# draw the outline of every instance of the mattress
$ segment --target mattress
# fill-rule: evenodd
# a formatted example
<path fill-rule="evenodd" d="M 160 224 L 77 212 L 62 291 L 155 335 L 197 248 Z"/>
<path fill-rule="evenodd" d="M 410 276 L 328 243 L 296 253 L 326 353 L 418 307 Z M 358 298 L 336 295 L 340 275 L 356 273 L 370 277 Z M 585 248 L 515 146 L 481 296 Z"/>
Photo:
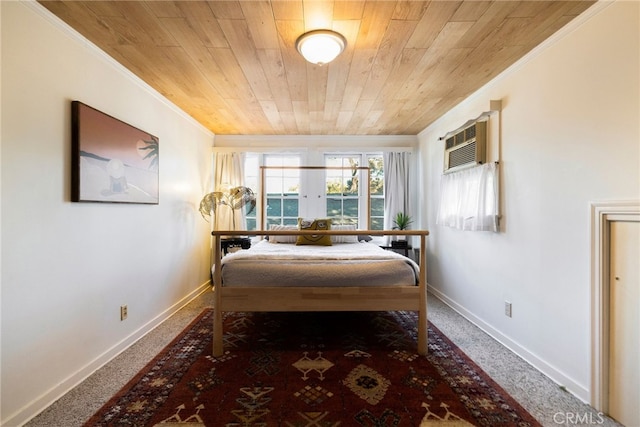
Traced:
<path fill-rule="evenodd" d="M 366 242 L 350 243 L 338 243 L 328 246 L 299 245 L 283 243 L 272 243 L 263 239 L 247 250 L 238 251 L 223 257 L 221 263 L 222 269 L 221 273 L 223 286 L 252 287 L 266 286 L 297 287 L 303 286 L 318 287 L 373 286 L 405 286 L 418 284 L 419 266 L 410 259 L 392 251 L 387 251 L 374 244 Z"/>

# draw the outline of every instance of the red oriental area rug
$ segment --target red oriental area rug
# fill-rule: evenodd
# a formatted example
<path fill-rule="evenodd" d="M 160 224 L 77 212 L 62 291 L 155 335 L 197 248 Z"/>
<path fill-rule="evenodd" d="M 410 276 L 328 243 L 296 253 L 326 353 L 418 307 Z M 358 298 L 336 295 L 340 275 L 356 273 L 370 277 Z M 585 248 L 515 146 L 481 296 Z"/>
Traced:
<path fill-rule="evenodd" d="M 115 396 L 87 422 L 85 426 L 154 426 L 213 427 L 284 426 L 289 427 L 382 426 L 540 426 L 531 416 L 434 326 L 429 326 L 429 355 L 423 358 L 416 353 L 417 314 L 413 312 L 280 313 L 228 313 L 224 317 L 225 353 L 220 359 L 212 357 L 212 309 L 204 312 Z"/>

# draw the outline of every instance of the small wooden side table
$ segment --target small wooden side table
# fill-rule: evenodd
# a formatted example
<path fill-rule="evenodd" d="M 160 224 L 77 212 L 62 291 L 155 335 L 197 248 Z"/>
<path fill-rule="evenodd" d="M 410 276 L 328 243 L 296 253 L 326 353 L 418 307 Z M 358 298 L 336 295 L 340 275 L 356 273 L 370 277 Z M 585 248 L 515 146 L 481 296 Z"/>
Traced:
<path fill-rule="evenodd" d="M 381 245 L 380 247 L 386 250 L 391 250 L 402 254 L 406 257 L 409 257 L 409 251 L 413 249 L 411 245 L 407 244 L 408 245 Z"/>
<path fill-rule="evenodd" d="M 221 238 L 221 248 L 224 255 L 228 254 L 230 249 L 234 248 L 249 249 L 251 246 L 251 238 L 247 237 L 236 237 L 232 238 Z"/>

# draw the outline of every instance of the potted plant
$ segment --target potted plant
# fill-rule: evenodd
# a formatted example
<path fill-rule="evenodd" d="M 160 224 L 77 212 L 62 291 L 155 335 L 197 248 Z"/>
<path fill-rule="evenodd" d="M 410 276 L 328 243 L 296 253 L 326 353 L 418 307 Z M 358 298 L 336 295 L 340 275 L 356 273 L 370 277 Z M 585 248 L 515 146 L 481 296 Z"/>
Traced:
<path fill-rule="evenodd" d="M 410 224 L 413 222 L 410 216 L 402 212 L 398 212 L 395 217 L 393 223 L 394 221 L 395 227 L 392 228 L 395 229 L 402 230 L 406 230 L 408 229 Z"/>
<path fill-rule="evenodd" d="M 393 221 L 394 225 L 393 229 L 403 230 L 407 230 L 412 222 L 411 217 L 403 212 L 398 212 L 395 217 Z M 408 243 L 404 236 L 395 236 L 391 243 L 393 247 L 406 247 Z"/>

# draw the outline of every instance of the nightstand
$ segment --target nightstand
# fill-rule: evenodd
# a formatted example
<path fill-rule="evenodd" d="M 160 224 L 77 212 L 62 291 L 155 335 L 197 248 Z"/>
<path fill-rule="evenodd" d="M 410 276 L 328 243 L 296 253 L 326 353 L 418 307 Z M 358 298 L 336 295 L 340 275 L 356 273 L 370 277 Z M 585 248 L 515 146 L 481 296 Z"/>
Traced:
<path fill-rule="evenodd" d="M 386 250 L 390 250 L 404 255 L 405 257 L 409 257 L 409 251 L 413 249 L 411 245 L 408 244 L 408 242 L 401 243 L 396 241 L 392 241 L 390 245 L 381 245 L 380 247 Z"/>
<path fill-rule="evenodd" d="M 224 255 L 228 254 L 230 249 L 236 248 L 247 249 L 251 248 L 251 238 L 247 237 L 239 237 L 235 238 L 221 238 L 221 248 Z"/>

